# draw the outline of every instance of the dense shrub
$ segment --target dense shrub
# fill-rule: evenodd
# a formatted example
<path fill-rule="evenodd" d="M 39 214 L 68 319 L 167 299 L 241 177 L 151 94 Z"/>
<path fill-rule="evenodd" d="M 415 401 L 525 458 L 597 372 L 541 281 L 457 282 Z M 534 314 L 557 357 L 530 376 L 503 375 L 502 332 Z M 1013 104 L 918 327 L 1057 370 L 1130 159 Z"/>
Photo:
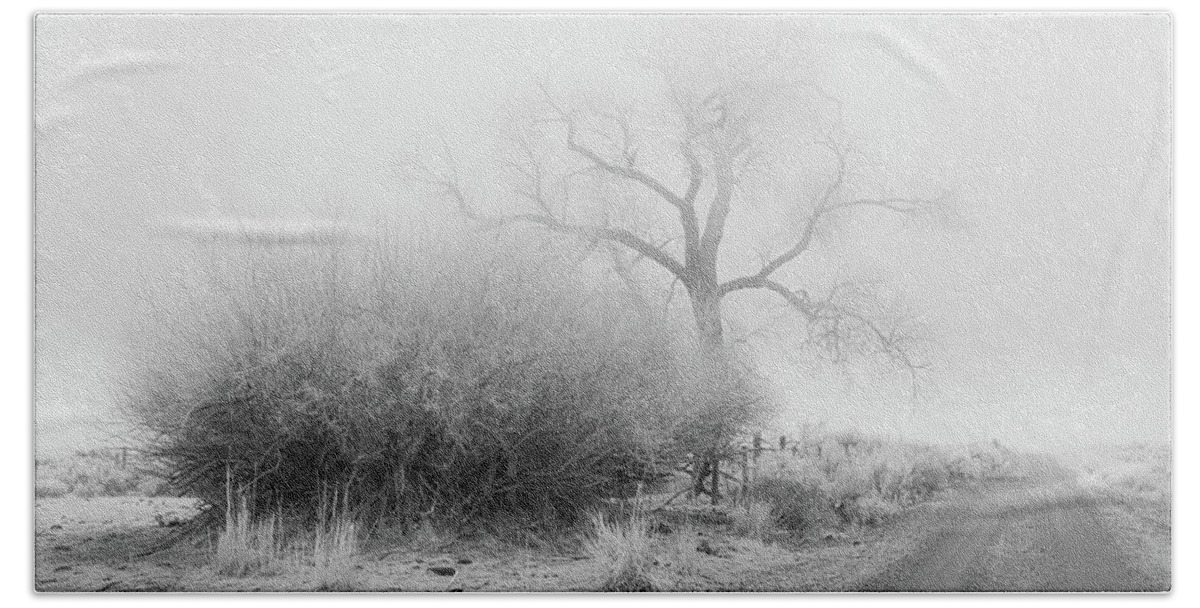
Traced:
<path fill-rule="evenodd" d="M 797 479 L 774 475 L 755 480 L 747 495 L 752 502 L 760 502 L 770 506 L 771 522 L 779 529 L 798 534 L 806 533 L 829 525 L 834 522 L 832 507 L 827 493 L 823 488 Z"/>
<path fill-rule="evenodd" d="M 736 429 L 741 410 L 721 394 L 737 382 L 688 356 L 692 350 L 666 322 L 654 322 L 630 308 L 621 288 L 605 283 L 605 277 L 548 257 L 532 258 L 499 246 L 461 258 L 441 252 L 360 252 L 359 256 L 259 259 L 240 267 L 249 276 L 225 280 L 227 306 L 198 305 L 191 332 L 176 323 L 169 343 L 131 403 L 134 419 L 145 429 L 176 490 L 224 507 L 228 479 L 256 517 L 277 511 L 312 519 L 315 507 L 336 491 L 359 521 L 393 520 L 406 525 L 427 517 L 455 524 L 499 517 L 519 518 L 537 526 L 572 522 L 607 496 L 619 495 L 662 474 L 687 437 Z M 722 419 L 704 418 L 715 430 L 685 418 L 701 402 L 730 409 Z"/>

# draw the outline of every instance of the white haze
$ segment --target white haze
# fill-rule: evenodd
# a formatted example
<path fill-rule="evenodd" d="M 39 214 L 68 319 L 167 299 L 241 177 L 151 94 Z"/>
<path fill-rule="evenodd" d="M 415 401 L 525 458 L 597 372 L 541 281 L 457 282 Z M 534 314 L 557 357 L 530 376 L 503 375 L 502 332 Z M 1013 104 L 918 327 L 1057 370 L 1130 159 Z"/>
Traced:
<path fill-rule="evenodd" d="M 898 193 L 949 192 L 957 220 L 934 226 L 910 226 L 880 218 L 853 225 L 832 238 L 799 270 L 882 281 L 930 326 L 938 347 L 914 401 L 904 376 L 874 367 L 829 368 L 798 355 L 782 329 L 759 341 L 761 368 L 774 382 L 784 432 L 817 422 L 942 442 L 991 438 L 1027 446 L 1169 438 L 1171 418 L 1171 23 L 1166 16 L 1043 15 L 1029 16 L 555 17 L 473 16 L 39 16 L 36 25 L 36 398 L 39 451 L 106 442 L 121 391 L 144 357 L 138 321 L 159 280 L 203 268 L 206 249 L 178 235 L 237 233 L 287 239 L 352 234 L 386 222 L 410 238 L 435 238 L 453 207 L 406 181 L 396 169 L 415 152 L 435 153 L 441 136 L 467 166 L 480 167 L 473 183 L 486 191 L 489 152 L 498 130 L 543 87 L 565 97 L 587 90 L 607 92 L 596 104 L 650 97 L 653 80 L 635 58 L 654 43 L 704 61 L 726 49 L 762 49 L 791 57 L 799 73 L 842 102 L 846 132 L 862 157 L 864 183 Z M 746 295 L 729 307 L 730 326 L 740 331 L 786 320 L 779 304 L 765 295 Z M 737 236 L 745 246 L 761 227 L 743 224 Z M 753 256 L 727 271 L 752 268 Z"/>

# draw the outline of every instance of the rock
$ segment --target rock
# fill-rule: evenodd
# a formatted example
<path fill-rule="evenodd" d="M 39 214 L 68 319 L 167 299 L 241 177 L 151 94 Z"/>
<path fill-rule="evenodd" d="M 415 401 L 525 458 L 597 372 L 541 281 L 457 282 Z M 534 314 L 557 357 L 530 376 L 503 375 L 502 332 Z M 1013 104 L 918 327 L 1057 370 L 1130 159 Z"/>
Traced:
<path fill-rule="evenodd" d="M 428 571 L 440 576 L 453 576 L 458 572 L 455 568 L 447 566 L 432 566 L 428 568 Z"/>
<path fill-rule="evenodd" d="M 457 560 L 457 564 L 464 565 L 468 565 L 473 563 L 473 560 L 472 560 L 468 558 L 460 558 L 458 559 Z"/>

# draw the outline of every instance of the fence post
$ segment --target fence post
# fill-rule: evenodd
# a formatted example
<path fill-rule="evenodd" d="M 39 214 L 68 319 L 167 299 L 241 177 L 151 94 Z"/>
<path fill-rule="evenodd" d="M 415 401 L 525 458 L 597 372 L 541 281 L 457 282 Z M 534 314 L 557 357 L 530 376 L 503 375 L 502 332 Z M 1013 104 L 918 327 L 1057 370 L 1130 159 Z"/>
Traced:
<path fill-rule="evenodd" d="M 747 504 L 749 499 L 749 452 L 744 446 L 740 452 L 741 478 L 740 500 L 743 504 Z"/>
<path fill-rule="evenodd" d="M 763 442 L 761 433 L 755 433 L 753 440 L 753 460 L 752 479 L 757 481 L 758 475 L 759 460 L 762 450 L 762 444 Z"/>
<path fill-rule="evenodd" d="M 690 472 L 691 484 L 688 492 L 689 500 L 698 498 L 699 494 L 698 490 L 700 486 L 699 476 L 700 472 L 700 468 L 698 455 L 693 452 L 690 456 L 690 462 L 691 468 Z"/>
<path fill-rule="evenodd" d="M 711 493 L 711 505 L 717 505 L 719 501 L 720 491 L 719 493 L 720 474 L 720 456 L 713 455 L 711 462 L 711 472 L 712 476 Z"/>

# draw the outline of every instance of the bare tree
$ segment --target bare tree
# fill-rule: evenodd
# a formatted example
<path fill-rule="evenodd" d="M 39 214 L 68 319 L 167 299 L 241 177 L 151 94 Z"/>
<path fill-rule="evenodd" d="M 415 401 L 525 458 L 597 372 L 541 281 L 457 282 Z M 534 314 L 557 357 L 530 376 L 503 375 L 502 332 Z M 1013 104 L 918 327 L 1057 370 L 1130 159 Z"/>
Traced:
<path fill-rule="evenodd" d="M 814 287 L 798 283 L 793 270 L 812 249 L 822 230 L 868 209 L 906 218 L 936 209 L 938 199 L 896 196 L 862 196 L 852 188 L 851 152 L 841 136 L 841 104 L 818 88 L 799 81 L 750 81 L 733 79 L 722 85 L 689 86 L 659 67 L 665 111 L 649 115 L 640 108 L 570 110 L 543 88 L 542 113 L 511 138 L 512 148 L 503 160 L 513 182 L 492 181 L 487 191 L 501 200 L 486 206 L 505 209 L 483 214 L 482 196 L 463 181 L 454 153 L 443 143 L 443 168 L 437 171 L 423 165 L 410 169 L 410 176 L 437 189 L 467 217 L 492 229 L 525 224 L 580 240 L 593 249 L 603 246 L 612 256 L 612 269 L 645 308 L 632 268 L 645 259 L 664 272 L 670 287 L 668 302 L 679 285 L 687 295 L 702 351 L 720 365 L 729 349 L 722 304 L 733 294 L 759 292 L 780 300 L 805 322 L 808 344 L 837 361 L 854 352 L 882 355 L 909 373 L 915 396 L 917 371 L 924 365 L 913 353 L 904 315 L 868 314 L 860 285 L 838 283 L 816 296 Z M 738 253 L 725 243 L 730 217 L 742 207 L 784 209 L 791 212 L 774 250 L 758 251 L 759 243 L 740 239 Z M 718 420 L 698 421 L 704 437 L 693 450 L 693 486 L 701 490 L 711 478 L 711 494 L 716 501 L 719 460 L 735 430 Z M 757 250 L 757 267 L 723 278 L 722 260 L 745 252 Z M 813 120 L 806 137 L 784 127 L 795 111 L 827 120 Z M 783 178 L 781 173 L 806 175 L 813 186 L 803 188 Z M 804 150 L 812 166 L 795 166 L 796 149 Z"/>
<path fill-rule="evenodd" d="M 787 193 L 780 200 L 752 201 L 754 194 L 742 186 L 764 154 L 763 135 L 769 133 L 771 113 L 764 111 L 774 99 L 802 89 L 809 100 L 836 103 L 818 89 L 794 82 L 759 85 L 741 83 L 694 92 L 664 79 L 672 113 L 652 129 L 637 125 L 635 111 L 569 111 L 543 90 L 548 113 L 514 138 L 516 154 L 504 162 L 518 179 L 514 192 L 525 208 L 485 216 L 463 183 L 453 154 L 446 149 L 444 171 L 416 168 L 410 173 L 451 199 L 464 215 L 492 227 L 526 224 L 626 252 L 613 251 L 614 268 L 628 284 L 631 266 L 646 259 L 666 272 L 673 288 L 680 284 L 689 298 L 696 329 L 706 353 L 722 353 L 727 344 L 722 306 L 728 295 L 748 291 L 768 292 L 785 303 L 807 322 L 809 342 L 837 358 L 852 344 L 886 354 L 910 372 L 922 367 L 908 348 L 912 336 L 899 330 L 901 325 L 874 318 L 842 301 L 845 285 L 834 286 L 822 296 L 779 277 L 784 269 L 794 265 L 810 251 L 821 228 L 835 221 L 848 221 L 857 210 L 874 209 L 902 216 L 914 216 L 935 208 L 936 199 L 888 196 L 866 197 L 848 195 L 849 149 L 838 140 L 838 122 L 810 139 L 786 144 L 822 151 L 828 159 L 823 185 L 816 193 Z M 804 210 L 788 230 L 789 238 L 780 249 L 760 255 L 761 266 L 738 276 L 723 279 L 719 271 L 728 220 L 738 207 L 748 204 Z M 673 228 L 633 226 L 664 210 L 670 212 Z M 645 149 L 653 149 L 657 155 L 647 161 Z"/>

